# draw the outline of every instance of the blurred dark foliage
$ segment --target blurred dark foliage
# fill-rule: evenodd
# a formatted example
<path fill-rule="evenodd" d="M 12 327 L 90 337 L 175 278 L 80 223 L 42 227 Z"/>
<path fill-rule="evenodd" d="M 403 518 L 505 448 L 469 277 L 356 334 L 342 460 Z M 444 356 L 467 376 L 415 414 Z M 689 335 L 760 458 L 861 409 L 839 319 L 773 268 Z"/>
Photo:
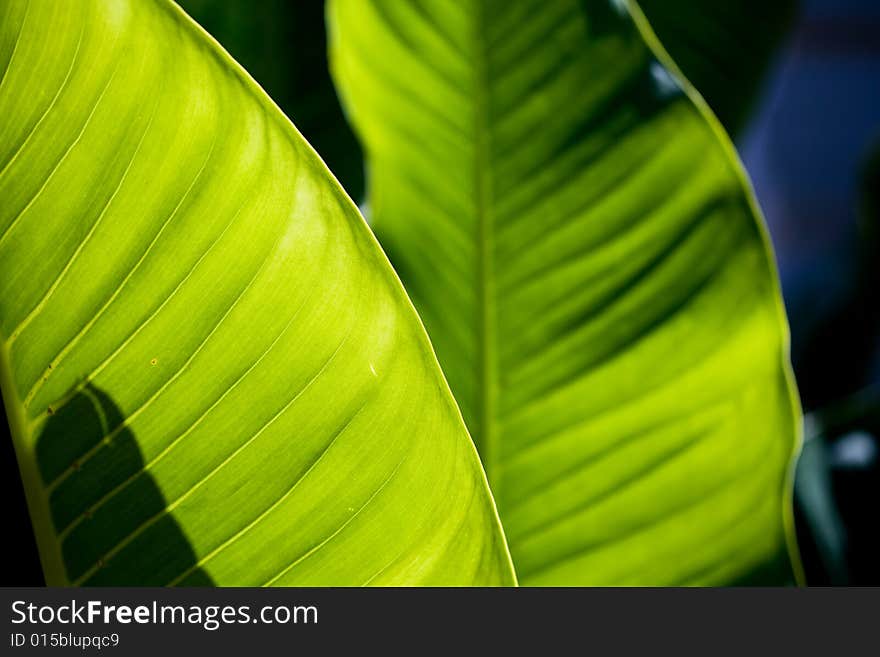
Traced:
<path fill-rule="evenodd" d="M 807 416 L 805 426 L 805 442 L 798 468 L 795 492 L 795 510 L 799 544 L 808 582 L 812 585 L 880 585 L 880 534 L 876 526 L 876 505 L 880 497 L 880 402 L 880 386 L 876 386 Z"/>
<path fill-rule="evenodd" d="M 782 43 L 796 16 L 798 0 L 736 0 L 706 1 L 684 0 L 639 0 L 639 4 L 664 47 L 687 78 L 699 91 L 730 134 L 739 134 L 759 96 L 769 63 Z"/>
<path fill-rule="evenodd" d="M 255 79 L 293 122 L 319 154 L 355 202 L 362 202 L 364 193 L 364 171 L 360 146 L 345 119 L 330 76 L 326 54 L 327 43 L 323 0 L 178 0 L 178 4 L 216 39 Z"/>
<path fill-rule="evenodd" d="M 814 584 L 880 584 L 880 534 L 876 526 L 876 506 L 880 495 L 880 384 L 858 391 L 859 382 L 871 381 L 872 359 L 880 334 L 880 150 L 879 146 L 873 150 L 863 169 L 861 208 L 858 245 L 856 249 L 855 283 L 836 308 L 811 334 L 798 365 L 800 390 L 805 408 L 819 409 L 807 416 L 804 453 L 799 464 L 796 495 L 799 541 L 810 581 Z"/>
<path fill-rule="evenodd" d="M 31 525 L 25 496 L 4 407 L 0 403 L 0 443 L 0 458 L 2 462 L 0 469 L 3 485 L 2 498 L 5 502 L 5 514 L 6 530 L 4 534 L 3 547 L 4 558 L 0 576 L 0 586 L 41 586 L 45 584 L 40 564 L 36 542 Z"/>

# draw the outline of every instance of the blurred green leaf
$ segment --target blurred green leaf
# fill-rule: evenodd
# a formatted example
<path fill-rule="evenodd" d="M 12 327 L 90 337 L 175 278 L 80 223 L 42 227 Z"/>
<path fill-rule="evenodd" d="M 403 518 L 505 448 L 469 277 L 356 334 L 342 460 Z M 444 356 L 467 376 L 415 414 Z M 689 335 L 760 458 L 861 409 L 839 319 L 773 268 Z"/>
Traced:
<path fill-rule="evenodd" d="M 760 90 L 767 68 L 793 22 L 798 4 L 798 0 L 780 0 L 768 2 L 759 0 L 637 0 L 655 32 L 676 64 L 706 100 L 728 131 L 734 134 L 743 128 Z"/>
<path fill-rule="evenodd" d="M 7 0 L 0 5 L 0 357 L 0 382 L 48 584 L 218 584 L 222 585 L 511 584 L 515 579 L 484 474 L 417 315 L 362 218 L 308 144 L 239 66 L 170 1 L 136 0 L 53 2 Z"/>
<path fill-rule="evenodd" d="M 332 0 L 328 8 L 332 70 L 369 156 L 369 194 L 375 229 L 419 309 L 486 467 L 521 582 L 529 584 L 714 584 L 790 579 L 785 538 L 792 540 L 790 472 L 799 423 L 787 355 L 787 329 L 774 268 L 760 214 L 731 144 L 716 120 L 683 93 L 656 56 L 664 57 L 641 14 L 633 21 L 621 3 L 609 0 L 437 1 Z"/>

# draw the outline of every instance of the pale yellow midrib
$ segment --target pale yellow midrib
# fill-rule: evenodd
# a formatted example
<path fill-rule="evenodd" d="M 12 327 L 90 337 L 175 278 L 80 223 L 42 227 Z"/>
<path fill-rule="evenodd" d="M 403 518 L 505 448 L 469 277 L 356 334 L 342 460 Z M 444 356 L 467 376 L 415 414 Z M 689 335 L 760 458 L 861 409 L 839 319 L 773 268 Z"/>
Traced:
<path fill-rule="evenodd" d="M 497 479 L 497 450 L 494 419 L 496 400 L 497 368 L 494 340 L 495 322 L 494 290 L 491 283 L 493 268 L 493 229 L 488 104 L 486 89 L 489 84 L 484 40 L 485 24 L 483 0 L 477 0 L 473 30 L 474 74 L 474 182 L 478 247 L 476 268 L 478 293 L 477 333 L 479 361 L 477 410 L 478 418 L 473 431 L 475 441 L 479 446 L 484 468 L 497 500 L 499 496 L 499 483 Z"/>

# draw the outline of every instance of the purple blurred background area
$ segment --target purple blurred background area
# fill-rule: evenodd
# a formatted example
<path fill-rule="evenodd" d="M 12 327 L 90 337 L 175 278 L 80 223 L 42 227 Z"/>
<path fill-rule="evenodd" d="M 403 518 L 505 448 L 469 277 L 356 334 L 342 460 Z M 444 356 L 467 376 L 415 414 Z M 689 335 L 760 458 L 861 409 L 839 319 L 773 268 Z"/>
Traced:
<path fill-rule="evenodd" d="M 874 325 L 872 353 L 852 356 L 867 361 L 862 379 L 823 384 L 810 380 L 831 372 L 811 371 L 810 354 L 821 347 L 812 343 L 858 291 L 860 271 L 859 249 L 866 238 L 858 223 L 877 219 L 865 217 L 860 207 L 862 170 L 871 149 L 880 147 L 880 3 L 876 0 L 803 0 L 796 25 L 765 81 L 764 94 L 738 144 L 768 222 L 777 257 L 792 330 L 792 350 L 796 369 L 804 382 L 806 407 L 820 406 L 838 396 L 880 380 L 880 352 Z M 850 313 L 850 320 L 872 323 L 871 309 L 863 308 L 864 314 Z"/>
<path fill-rule="evenodd" d="M 797 470 L 795 507 L 798 541 L 809 584 L 880 584 L 880 536 L 875 528 L 876 504 L 880 496 L 880 207 L 880 0 L 802 0 L 798 20 L 765 80 L 764 93 L 737 144 L 765 214 L 775 248 L 792 335 L 792 360 L 806 417 L 804 446 Z"/>

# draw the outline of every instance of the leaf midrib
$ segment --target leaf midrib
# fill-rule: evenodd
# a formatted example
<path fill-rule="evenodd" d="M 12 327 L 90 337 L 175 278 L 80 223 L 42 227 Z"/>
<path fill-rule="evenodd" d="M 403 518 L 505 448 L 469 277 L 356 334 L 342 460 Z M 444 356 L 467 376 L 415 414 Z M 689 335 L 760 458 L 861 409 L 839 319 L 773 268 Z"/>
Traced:
<path fill-rule="evenodd" d="M 492 486 L 497 505 L 500 495 L 497 468 L 495 417 L 497 374 L 497 358 L 494 341 L 495 323 L 494 290 L 492 283 L 494 238 L 493 227 L 492 197 L 488 93 L 489 79 L 485 41 L 485 11 L 484 0 L 477 0 L 475 7 L 473 35 L 474 73 L 473 78 L 474 118 L 474 182 L 478 247 L 476 253 L 477 288 L 478 360 L 478 383 L 477 420 L 473 438 L 479 446 L 486 475 Z"/>

